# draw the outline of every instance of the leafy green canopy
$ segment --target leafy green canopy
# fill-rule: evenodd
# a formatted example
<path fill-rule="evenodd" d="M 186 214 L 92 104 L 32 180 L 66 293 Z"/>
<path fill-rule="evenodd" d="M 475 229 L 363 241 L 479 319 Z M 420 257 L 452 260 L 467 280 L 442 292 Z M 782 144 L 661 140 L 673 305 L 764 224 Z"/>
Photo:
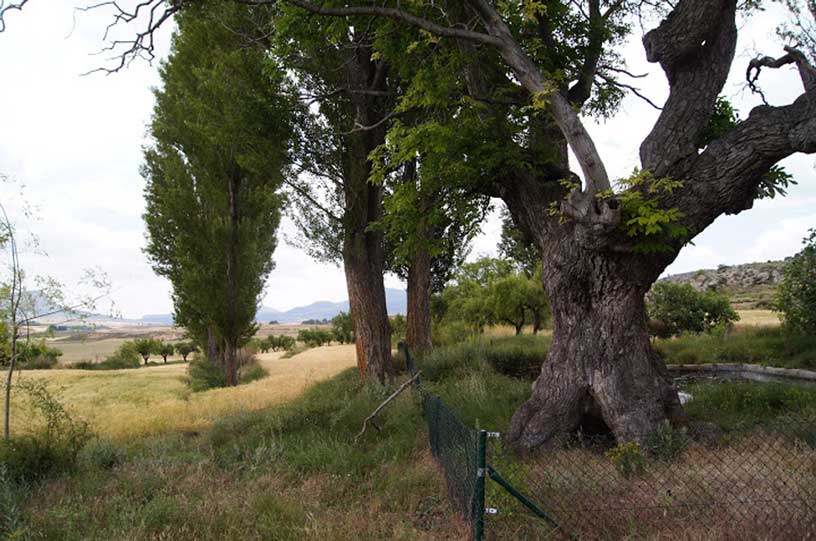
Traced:
<path fill-rule="evenodd" d="M 528 276 L 522 271 L 515 270 L 513 262 L 508 260 L 483 257 L 474 262 L 463 265 L 455 277 L 454 282 L 444 289 L 437 303 L 443 305 L 437 308 L 437 314 L 441 316 L 441 320 L 465 322 L 480 333 L 486 325 L 509 324 L 519 329 L 529 323 L 535 323 L 535 314 L 538 314 L 541 324 L 548 318 L 549 303 L 543 285 L 540 273 L 536 272 L 533 276 Z"/>
<path fill-rule="evenodd" d="M 257 302 L 272 266 L 282 198 L 276 193 L 288 170 L 294 106 L 283 96 L 285 74 L 262 49 L 246 39 L 255 29 L 250 12 L 244 7 L 222 2 L 207 2 L 179 13 L 171 54 L 160 70 L 164 87 L 155 91 L 156 104 L 150 130 L 155 143 L 145 151 L 144 177 L 147 208 L 144 217 L 148 232 L 146 252 L 157 273 L 171 280 L 176 321 L 201 339 L 211 325 L 222 338 L 231 341 L 247 340 L 253 333 Z"/>
<path fill-rule="evenodd" d="M 726 329 L 735 321 L 739 320 L 739 316 L 731 307 L 727 297 L 712 291 L 698 292 L 689 284 L 679 284 L 662 281 L 655 284 L 648 296 L 648 314 L 652 333 L 661 337 L 677 336 L 687 332 L 692 333 L 710 332 L 718 328 Z"/>

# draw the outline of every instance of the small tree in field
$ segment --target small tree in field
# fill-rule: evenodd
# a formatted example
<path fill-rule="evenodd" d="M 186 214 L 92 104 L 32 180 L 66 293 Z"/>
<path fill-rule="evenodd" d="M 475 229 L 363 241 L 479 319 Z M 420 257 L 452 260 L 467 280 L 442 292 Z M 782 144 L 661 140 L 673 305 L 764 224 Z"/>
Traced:
<path fill-rule="evenodd" d="M 650 333 L 662 337 L 676 336 L 686 332 L 696 333 L 709 332 L 718 326 L 729 326 L 735 321 L 739 320 L 739 315 L 733 310 L 727 297 L 712 291 L 700 292 L 696 290 L 689 284 L 679 284 L 668 282 L 657 282 L 649 294 L 648 305 L 648 314 L 650 322 Z"/>
<path fill-rule="evenodd" d="M 182 356 L 184 362 L 187 362 L 187 358 L 190 354 L 198 351 L 198 347 L 194 343 L 190 342 L 183 342 L 176 345 L 176 352 Z"/>
<path fill-rule="evenodd" d="M 173 355 L 177 348 L 173 344 L 167 343 L 160 343 L 157 351 L 159 355 L 161 355 L 165 364 L 167 363 L 167 357 Z"/>
<path fill-rule="evenodd" d="M 143 339 L 138 339 L 134 341 L 134 348 L 142 357 L 146 366 L 151 355 L 156 354 L 160 354 L 161 347 L 161 343 L 154 339 L 147 338 Z"/>
<path fill-rule="evenodd" d="M 332 328 L 332 332 L 334 340 L 342 344 L 351 343 L 355 340 L 354 333 L 354 322 L 351 316 L 346 312 L 341 312 L 331 319 Z"/>
<path fill-rule="evenodd" d="M 807 237 L 803 241 L 805 245 L 804 249 L 790 260 L 784 267 L 783 278 L 778 290 L 776 307 L 781 313 L 784 324 L 789 330 L 802 333 L 812 334 L 816 333 L 816 229 L 811 229 Z"/>

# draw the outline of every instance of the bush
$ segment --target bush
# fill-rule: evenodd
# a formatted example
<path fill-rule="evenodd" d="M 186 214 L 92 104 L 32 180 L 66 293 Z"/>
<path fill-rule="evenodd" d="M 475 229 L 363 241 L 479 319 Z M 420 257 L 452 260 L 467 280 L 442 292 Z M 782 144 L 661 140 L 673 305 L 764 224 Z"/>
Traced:
<path fill-rule="evenodd" d="M 220 364 L 210 362 L 205 356 L 198 356 L 189 363 L 187 368 L 188 382 L 193 392 L 197 392 L 226 386 L 226 377 Z M 262 378 L 268 375 L 267 371 L 257 363 L 250 350 L 242 348 L 237 352 L 239 371 L 238 378 L 240 384 L 248 383 Z"/>
<path fill-rule="evenodd" d="M 686 332 L 696 333 L 709 332 L 717 328 L 722 329 L 730 328 L 734 321 L 739 320 L 739 316 L 731 307 L 727 297 L 710 291 L 698 292 L 689 284 L 679 284 L 663 281 L 655 284 L 648 296 L 648 313 L 650 321 L 650 331 L 655 335 L 661 337 L 677 336 Z"/>
<path fill-rule="evenodd" d="M 31 432 L 0 443 L 0 464 L 4 465 L 9 478 L 16 483 L 27 483 L 43 479 L 51 475 L 73 469 L 76 464 L 79 453 L 92 436 L 86 423 L 72 419 L 60 403 L 46 388 L 43 382 L 23 379 L 15 384 L 13 390 L 21 394 L 26 406 L 42 421 L 38 427 L 32 427 Z"/>
<path fill-rule="evenodd" d="M 111 469 L 124 463 L 126 459 L 126 454 L 124 450 L 112 442 L 105 440 L 93 439 L 86 445 L 81 454 L 81 459 L 86 463 L 94 467 L 101 469 Z"/>
<path fill-rule="evenodd" d="M 331 320 L 333 339 L 342 344 L 354 342 L 355 338 L 354 333 L 354 323 L 349 313 L 341 312 Z"/>
<path fill-rule="evenodd" d="M 47 346 L 43 340 L 35 342 L 18 344 L 19 352 L 17 367 L 20 369 L 53 369 L 58 363 L 58 358 L 63 354 L 60 350 Z"/>
<path fill-rule="evenodd" d="M 492 339 L 485 351 L 485 358 L 492 368 L 497 372 L 511 377 L 530 380 L 534 380 L 538 377 L 543 363 L 546 359 L 550 343 L 549 338 L 530 336 L 520 336 L 511 338 Z"/>
<path fill-rule="evenodd" d="M 816 368 L 816 336 L 791 334 L 780 327 L 753 328 L 747 327 L 737 329 L 725 335 L 707 334 L 681 336 L 677 338 L 656 340 L 655 347 L 668 364 L 735 363 L 746 363 L 795 368 Z"/>
<path fill-rule="evenodd" d="M 140 355 L 136 350 L 133 342 L 128 341 L 123 343 L 115 352 L 100 363 L 95 363 L 88 361 L 75 362 L 71 367 L 76 369 L 91 370 L 106 370 L 135 369 L 141 366 L 140 359 Z"/>
<path fill-rule="evenodd" d="M 432 340 L 434 345 L 443 347 L 456 345 L 472 339 L 478 335 L 478 333 L 472 324 L 462 320 L 443 320 L 432 325 Z"/>
<path fill-rule="evenodd" d="M 407 322 L 405 316 L 401 314 L 397 314 L 390 319 L 390 321 L 392 328 L 392 342 L 396 344 L 397 343 L 404 340 L 406 335 L 407 326 Z"/>
<path fill-rule="evenodd" d="M 425 377 L 431 380 L 436 380 L 448 377 L 457 372 L 485 366 L 496 372 L 510 377 L 530 380 L 536 378 L 546 357 L 550 342 L 548 337 L 528 335 L 489 339 L 480 338 L 448 347 L 437 347 L 418 363 Z"/>
<path fill-rule="evenodd" d="M 786 263 L 783 272 L 783 279 L 778 289 L 776 304 L 776 309 L 782 313 L 784 325 L 791 331 L 808 334 L 816 334 L 816 229 L 812 229 L 804 240 L 805 246 L 803 250 Z"/>
<path fill-rule="evenodd" d="M 182 342 L 176 345 L 176 350 L 178 354 L 182 355 L 183 361 L 187 363 L 187 357 L 192 353 L 198 352 L 199 350 L 198 346 L 192 342 Z"/>
<path fill-rule="evenodd" d="M 200 356 L 193 359 L 188 365 L 187 371 L 188 375 L 188 382 L 191 388 L 195 392 L 204 391 L 210 389 L 224 387 L 226 383 L 225 375 L 222 369 L 218 364 L 210 362 L 205 356 Z"/>
<path fill-rule="evenodd" d="M 244 384 L 264 378 L 269 374 L 266 369 L 256 363 L 251 363 L 241 369 L 239 376 L 239 383 Z"/>

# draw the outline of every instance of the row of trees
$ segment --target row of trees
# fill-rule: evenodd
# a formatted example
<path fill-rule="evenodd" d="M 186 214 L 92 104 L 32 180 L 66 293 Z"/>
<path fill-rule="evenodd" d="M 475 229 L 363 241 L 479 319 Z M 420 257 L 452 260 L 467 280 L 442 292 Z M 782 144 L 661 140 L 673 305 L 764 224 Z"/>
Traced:
<path fill-rule="evenodd" d="M 176 353 L 182 356 L 184 362 L 187 362 L 188 355 L 199 351 L 198 347 L 195 343 L 190 341 L 174 344 L 150 338 L 142 338 L 133 341 L 133 348 L 142 358 L 146 366 L 151 355 L 156 355 L 161 356 L 166 365 L 168 357 Z"/>
<path fill-rule="evenodd" d="M 789 105 L 758 107 L 744 120 L 728 115 L 720 96 L 736 55 L 737 17 L 762 7 L 762 0 L 682 0 L 672 3 L 598 0 L 499 2 L 491 0 L 391 1 L 261 0 L 246 8 L 241 1 L 172 2 L 145 0 L 135 10 L 151 11 L 148 27 L 124 45 L 124 57 L 150 52 L 153 32 L 174 14 L 178 23 L 172 54 L 162 70 L 163 81 L 152 130 L 156 143 L 147 153 L 149 256 L 173 284 L 177 319 L 208 345 L 208 354 L 233 374 L 235 348 L 251 334 L 255 303 L 270 267 L 279 204 L 276 189 L 285 184 L 306 244 L 315 256 L 344 264 L 361 376 L 383 383 L 392 373 L 390 333 L 382 278 L 386 269 L 404 274 L 408 282 L 407 338 L 419 350 L 430 346 L 430 292 L 444 285 L 485 210 L 489 196 L 502 197 L 517 228 L 535 245 L 553 321 L 553 345 L 530 399 L 513 415 L 508 440 L 528 449 L 546 442 L 552 433 L 576 429 L 593 410 L 624 440 L 650 432 L 667 421 L 684 422 L 677 390 L 649 341 L 643 296 L 685 245 L 721 215 L 748 210 L 755 199 L 784 193 L 791 177 L 773 173 L 777 162 L 793 153 L 816 153 L 816 72 L 806 54 L 814 53 L 810 2 L 785 2 L 797 15 L 780 36 L 789 44 L 781 58 L 759 57 L 748 66 L 749 85 L 756 90 L 760 70 L 796 65 L 804 92 Z M 646 58 L 664 71 L 670 92 L 655 125 L 640 146 L 640 170 L 614 184 L 582 119 L 615 115 L 630 85 L 621 47 L 639 21 L 663 20 L 643 37 Z M 120 14 L 119 22 L 142 20 Z M 571 171 L 570 154 L 581 174 Z"/>

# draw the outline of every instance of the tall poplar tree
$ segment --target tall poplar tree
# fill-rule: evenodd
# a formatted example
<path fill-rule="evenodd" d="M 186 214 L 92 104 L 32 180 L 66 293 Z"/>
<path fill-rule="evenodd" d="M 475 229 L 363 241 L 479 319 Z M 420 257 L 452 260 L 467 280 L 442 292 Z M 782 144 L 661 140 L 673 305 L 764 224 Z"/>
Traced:
<path fill-rule="evenodd" d="M 254 334 L 257 306 L 272 265 L 282 200 L 278 190 L 289 169 L 294 109 L 290 100 L 283 97 L 285 74 L 255 41 L 247 38 L 255 27 L 246 8 L 231 3 L 208 2 L 205 8 L 192 8 L 179 14 L 170 57 L 161 67 L 162 88 L 155 91 L 156 104 L 150 130 L 154 144 L 145 150 L 144 178 L 147 207 L 144 216 L 148 233 L 146 252 L 158 274 L 166 276 L 172 283 L 175 320 L 208 347 L 209 355 L 221 361 L 228 386 L 237 384 L 237 350 Z"/>

